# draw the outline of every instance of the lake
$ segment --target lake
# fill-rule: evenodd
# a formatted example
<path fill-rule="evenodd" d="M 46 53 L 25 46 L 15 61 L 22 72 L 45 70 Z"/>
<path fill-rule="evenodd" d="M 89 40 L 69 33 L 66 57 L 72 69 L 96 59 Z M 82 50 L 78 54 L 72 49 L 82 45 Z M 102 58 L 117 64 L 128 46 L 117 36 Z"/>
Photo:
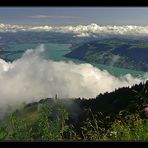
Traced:
<path fill-rule="evenodd" d="M 63 56 L 71 51 L 70 47 L 72 46 L 69 44 L 61 44 L 49 43 L 45 43 L 45 49 L 46 49 L 44 54 L 44 58 L 49 59 L 51 59 L 55 61 L 72 61 L 76 63 L 84 63 L 86 62 L 82 61 L 75 59 L 65 57 Z M 142 71 L 137 71 L 128 69 L 113 67 L 100 64 L 89 63 L 91 64 L 102 70 L 106 70 L 112 74 L 119 77 L 120 76 L 124 75 L 128 73 L 132 74 L 134 76 L 140 76 L 145 73 Z M 28 49 L 34 49 L 41 44 L 37 44 L 33 43 L 31 44 L 13 44 L 11 45 L 9 50 L 14 50 L 12 51 L 18 50 L 22 50 L 24 51 Z M 22 55 L 22 53 L 15 53 L 17 54 L 7 55 L 7 58 L 13 60 L 20 58 Z"/>

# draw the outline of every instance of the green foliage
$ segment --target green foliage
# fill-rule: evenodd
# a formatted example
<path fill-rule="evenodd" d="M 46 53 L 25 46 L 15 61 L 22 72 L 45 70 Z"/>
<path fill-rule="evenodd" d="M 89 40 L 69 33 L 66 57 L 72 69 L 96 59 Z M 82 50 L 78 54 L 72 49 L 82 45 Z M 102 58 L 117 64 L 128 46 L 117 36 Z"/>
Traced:
<path fill-rule="evenodd" d="M 18 114 L 15 112 L 9 114 L 8 113 L 6 126 L 5 126 L 1 124 L 0 127 L 0 140 L 13 141 L 47 141 L 60 140 L 64 139 L 65 133 L 72 132 L 72 130 L 70 130 L 69 126 L 65 123 L 68 118 L 68 114 L 65 109 L 63 104 L 59 101 L 57 101 L 56 106 L 53 107 L 57 109 L 57 114 L 53 116 L 57 117 L 54 119 L 52 119 L 52 114 L 53 108 L 51 107 L 46 103 L 40 104 L 40 108 L 38 112 L 38 118 L 35 118 L 34 122 L 30 122 L 24 118 L 23 118 Z"/>
<path fill-rule="evenodd" d="M 8 123 L 6 129 L 7 133 L 8 133 L 6 137 L 6 140 L 21 141 L 30 141 L 31 137 L 31 130 L 30 126 L 25 120 L 20 118 L 14 113 L 10 113 L 8 116 Z"/>
<path fill-rule="evenodd" d="M 137 141 L 141 140 L 144 141 L 148 140 L 148 122 L 144 120 L 140 119 L 139 115 L 137 114 L 133 115 L 129 115 L 128 117 L 128 121 L 127 119 L 123 121 L 119 120 L 116 120 L 113 124 L 111 128 L 107 131 L 106 138 L 109 140 L 118 140 L 122 141 L 120 140 L 127 141 Z"/>
<path fill-rule="evenodd" d="M 39 118 L 35 118 L 29 122 L 28 118 L 25 118 L 26 116 L 21 117 L 18 113 L 19 111 L 8 114 L 7 119 L 5 124 L 1 122 L 0 127 L 0 140 L 3 141 L 63 141 L 61 140 L 68 141 L 142 141 L 148 141 L 148 119 L 141 119 L 139 112 L 131 113 L 126 110 L 120 111 L 118 115 L 106 116 L 100 113 L 94 115 L 90 109 L 88 110 L 89 114 L 88 118 L 84 122 L 83 127 L 82 125 L 80 129 L 80 133 L 76 132 L 76 127 L 67 123 L 69 116 L 62 101 L 55 99 L 55 103 L 51 107 L 47 102 L 43 102 L 38 105 L 38 110 L 36 114 Z"/>
<path fill-rule="evenodd" d="M 3 126 L 1 122 L 0 125 L 0 141 L 6 140 L 5 139 L 7 135 L 8 134 L 6 128 L 5 130 L 4 124 Z"/>
<path fill-rule="evenodd" d="M 37 127 L 38 131 L 39 138 L 38 140 L 50 141 L 53 140 L 62 140 L 64 136 L 64 132 L 66 132 L 68 128 L 68 127 L 65 123 L 65 122 L 68 118 L 68 114 L 64 108 L 63 104 L 58 104 L 57 111 L 58 111 L 56 115 L 55 116 L 54 114 L 55 118 L 56 119 L 50 120 L 50 118 L 52 115 L 52 108 L 48 107 L 50 106 L 46 104 L 42 104 L 39 112 L 39 119 L 37 125 L 38 123 L 38 129 Z"/>
<path fill-rule="evenodd" d="M 82 131 L 83 140 L 93 140 L 91 141 L 101 140 L 103 136 L 103 135 L 105 132 L 105 128 L 100 125 L 104 124 L 101 120 L 98 115 L 93 115 L 92 111 L 91 110 L 90 108 L 88 111 L 90 115 L 90 118 L 87 118 L 85 122 L 84 121 L 84 125 L 85 126 L 81 127 Z"/>

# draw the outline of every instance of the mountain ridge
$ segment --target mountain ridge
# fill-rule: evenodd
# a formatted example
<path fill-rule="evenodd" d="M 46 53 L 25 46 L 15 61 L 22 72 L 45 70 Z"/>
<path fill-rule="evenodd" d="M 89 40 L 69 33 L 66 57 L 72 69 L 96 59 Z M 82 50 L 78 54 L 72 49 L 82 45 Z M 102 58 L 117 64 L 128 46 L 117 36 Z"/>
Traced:
<path fill-rule="evenodd" d="M 89 63 L 102 64 L 109 66 L 113 66 L 121 68 L 125 68 L 133 70 L 142 71 L 148 71 L 148 62 L 147 58 L 148 52 L 148 48 L 147 39 L 140 40 L 128 39 L 110 38 L 112 39 L 99 39 L 85 43 L 81 45 L 74 47 L 73 47 L 71 52 L 65 55 L 65 57 L 77 59 L 84 61 Z"/>

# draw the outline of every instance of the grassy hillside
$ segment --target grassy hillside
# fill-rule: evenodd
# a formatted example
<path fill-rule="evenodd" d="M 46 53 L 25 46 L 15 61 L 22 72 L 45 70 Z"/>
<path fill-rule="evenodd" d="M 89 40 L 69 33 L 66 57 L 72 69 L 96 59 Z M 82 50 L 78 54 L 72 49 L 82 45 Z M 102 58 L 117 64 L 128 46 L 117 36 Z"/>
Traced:
<path fill-rule="evenodd" d="M 75 58 L 86 61 L 92 63 L 96 63 L 123 68 L 127 68 L 129 69 L 143 71 L 147 71 L 148 69 L 148 57 L 147 59 L 148 51 L 148 45 L 147 40 L 140 40 L 124 39 L 120 39 L 112 38 L 110 39 L 102 39 L 89 42 L 83 44 L 79 46 L 73 48 L 71 52 L 65 55 L 66 57 Z"/>
<path fill-rule="evenodd" d="M 89 140 L 96 141 L 111 141 L 126 140 L 133 141 L 148 140 L 148 120 L 145 116 L 143 110 L 145 105 L 148 104 L 148 81 L 147 83 L 133 86 L 132 88 L 122 88 L 117 90 L 113 92 L 100 95 L 95 98 L 87 100 L 83 99 L 77 99 L 71 100 L 69 99 L 61 100 L 56 97 L 55 99 L 45 99 L 40 101 L 25 105 L 24 107 L 19 109 L 14 112 L 8 114 L 1 120 L 0 129 L 0 140 L 4 141 L 60 141 L 64 140 L 71 141 L 85 141 Z"/>

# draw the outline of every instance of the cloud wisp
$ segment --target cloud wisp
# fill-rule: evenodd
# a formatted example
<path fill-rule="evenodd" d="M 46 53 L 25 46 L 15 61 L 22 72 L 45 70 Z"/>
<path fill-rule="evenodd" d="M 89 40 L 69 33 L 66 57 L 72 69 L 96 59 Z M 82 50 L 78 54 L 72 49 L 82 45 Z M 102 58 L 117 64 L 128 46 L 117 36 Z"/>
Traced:
<path fill-rule="evenodd" d="M 65 15 L 44 15 L 41 14 L 37 15 L 27 16 L 30 18 L 38 19 L 47 18 L 60 19 L 67 19 L 80 18 L 79 16 L 75 16 Z"/>

